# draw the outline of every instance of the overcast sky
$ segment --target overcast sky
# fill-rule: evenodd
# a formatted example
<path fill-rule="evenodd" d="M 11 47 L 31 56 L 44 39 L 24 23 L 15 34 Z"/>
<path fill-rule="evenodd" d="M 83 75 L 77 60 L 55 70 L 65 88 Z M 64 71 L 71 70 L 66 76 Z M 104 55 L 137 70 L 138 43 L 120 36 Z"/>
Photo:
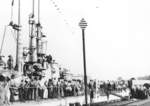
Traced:
<path fill-rule="evenodd" d="M 55 60 L 61 65 L 65 67 L 70 69 L 74 73 L 79 73 L 83 74 L 82 41 L 81 30 L 78 25 L 79 21 L 84 17 L 88 24 L 88 26 L 85 33 L 86 41 L 87 72 L 88 76 L 93 76 L 100 79 L 115 79 L 120 76 L 124 78 L 136 77 L 139 76 L 150 75 L 150 5 L 150 0 L 41 0 L 41 22 L 43 26 L 43 31 L 47 36 L 48 44 L 47 53 L 52 55 Z M 29 42 L 28 33 L 28 17 L 31 12 L 32 0 L 21 0 L 21 14 L 22 36 L 22 40 L 23 46 L 28 46 Z M 10 21 L 10 12 L 11 0 L 3 0 L 0 4 L 0 38 L 2 39 L 4 28 Z M 3 52 L 6 56 L 9 54 L 15 55 L 15 42 L 9 28 L 6 33 L 6 37 Z M 14 7 L 14 14 L 13 19 L 16 23 L 17 17 L 17 4 L 18 0 L 15 0 Z"/>

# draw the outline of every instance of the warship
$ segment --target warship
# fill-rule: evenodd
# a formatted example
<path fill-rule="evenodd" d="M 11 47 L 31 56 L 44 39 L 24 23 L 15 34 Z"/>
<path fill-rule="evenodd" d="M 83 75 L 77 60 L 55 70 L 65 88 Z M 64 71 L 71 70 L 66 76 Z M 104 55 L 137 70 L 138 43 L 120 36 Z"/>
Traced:
<path fill-rule="evenodd" d="M 32 12 L 29 16 L 28 25 L 29 23 L 29 46 L 27 47 L 22 47 L 21 42 L 21 34 L 22 26 L 20 20 L 20 0 L 18 0 L 18 22 L 17 24 L 11 19 L 9 25 L 5 26 L 3 37 L 0 50 L 0 74 L 9 77 L 10 79 L 13 74 L 17 80 L 16 84 L 17 83 L 21 84 L 21 79 L 25 77 L 26 76 L 42 76 L 41 78 L 45 81 L 52 78 L 58 78 L 61 67 L 55 62 L 50 54 L 46 54 L 45 49 L 47 45 L 47 41 L 45 41 L 46 34 L 45 36 L 42 31 L 42 27 L 40 19 L 40 0 L 38 0 L 38 6 L 37 11 L 38 9 L 37 22 L 35 19 L 36 15 L 35 14 L 35 0 L 31 0 L 33 1 Z M 2 55 L 3 45 L 7 29 L 7 27 L 11 27 L 16 33 L 17 31 L 16 46 L 16 60 L 15 58 L 16 63 L 14 68 L 10 66 L 11 67 L 6 66 L 3 61 L 2 59 L 4 56 Z M 107 102 L 101 102 L 89 104 L 91 106 L 149 106 L 150 102 L 150 100 L 149 99 L 145 100 L 132 99 L 128 99 L 117 94 L 110 93 L 112 94 L 110 95 L 114 95 L 120 98 L 120 100 L 116 100 Z M 11 9 L 11 16 L 12 18 L 13 12 L 14 0 L 12 0 Z M 80 104 L 70 104 L 70 106 L 80 106 Z M 37 70 L 37 71 L 32 70 L 33 68 Z"/>

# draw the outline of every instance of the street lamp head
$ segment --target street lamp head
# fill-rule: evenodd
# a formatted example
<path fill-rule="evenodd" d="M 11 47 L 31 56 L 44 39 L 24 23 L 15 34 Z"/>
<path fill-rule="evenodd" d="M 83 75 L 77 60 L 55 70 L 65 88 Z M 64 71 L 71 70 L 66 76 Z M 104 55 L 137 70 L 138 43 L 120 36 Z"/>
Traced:
<path fill-rule="evenodd" d="M 79 24 L 79 25 L 81 29 L 85 29 L 87 27 L 87 23 L 84 18 L 82 18 Z"/>

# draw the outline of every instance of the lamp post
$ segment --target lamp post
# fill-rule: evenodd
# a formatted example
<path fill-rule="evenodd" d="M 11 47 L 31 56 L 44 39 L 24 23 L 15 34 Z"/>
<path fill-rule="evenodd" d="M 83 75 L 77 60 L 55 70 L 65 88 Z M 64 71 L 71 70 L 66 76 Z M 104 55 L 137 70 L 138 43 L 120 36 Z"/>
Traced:
<path fill-rule="evenodd" d="M 86 106 L 87 106 L 87 81 L 86 68 L 86 58 L 85 45 L 85 35 L 84 31 L 85 33 L 85 29 L 87 26 L 87 22 L 83 19 L 85 18 L 82 18 L 79 24 L 79 25 L 82 30 L 82 35 L 83 49 L 83 58 L 84 72 L 84 78 L 85 92 L 85 102 Z"/>

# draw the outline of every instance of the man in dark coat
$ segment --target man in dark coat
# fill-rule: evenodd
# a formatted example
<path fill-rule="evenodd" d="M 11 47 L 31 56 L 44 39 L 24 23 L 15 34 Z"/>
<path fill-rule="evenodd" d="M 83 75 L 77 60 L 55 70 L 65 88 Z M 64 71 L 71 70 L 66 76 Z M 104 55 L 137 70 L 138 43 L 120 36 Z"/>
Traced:
<path fill-rule="evenodd" d="M 7 63 L 8 69 L 11 69 L 9 70 L 13 69 L 13 58 L 10 54 L 8 57 Z"/>

